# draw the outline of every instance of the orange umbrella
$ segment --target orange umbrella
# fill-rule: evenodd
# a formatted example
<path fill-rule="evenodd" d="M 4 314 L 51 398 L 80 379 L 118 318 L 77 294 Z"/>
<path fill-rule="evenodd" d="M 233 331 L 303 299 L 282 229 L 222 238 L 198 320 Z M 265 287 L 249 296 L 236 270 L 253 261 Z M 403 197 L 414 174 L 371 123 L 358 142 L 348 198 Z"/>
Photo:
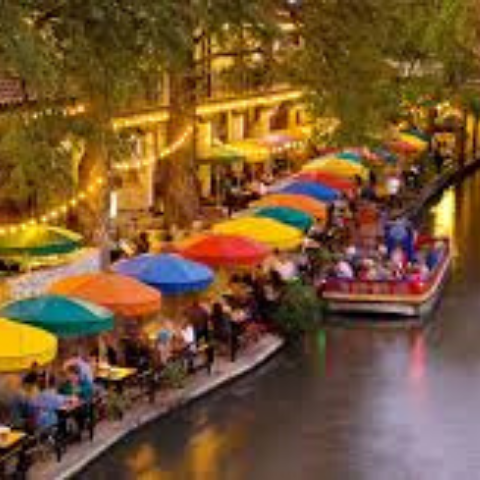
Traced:
<path fill-rule="evenodd" d="M 50 289 L 51 293 L 74 297 L 91 302 L 109 309 L 122 317 L 131 318 L 146 316 L 158 312 L 161 304 L 161 295 L 157 290 L 143 284 L 134 279 L 125 276 L 112 273 L 96 273 L 69 277 L 53 284 Z"/>
<path fill-rule="evenodd" d="M 304 195 L 288 194 L 272 194 L 264 197 L 259 201 L 254 203 L 254 206 L 258 206 L 262 207 L 267 206 L 277 206 L 293 208 L 297 210 L 300 210 L 313 216 L 319 220 L 325 220 L 328 214 L 327 207 L 325 204 L 310 197 Z"/>

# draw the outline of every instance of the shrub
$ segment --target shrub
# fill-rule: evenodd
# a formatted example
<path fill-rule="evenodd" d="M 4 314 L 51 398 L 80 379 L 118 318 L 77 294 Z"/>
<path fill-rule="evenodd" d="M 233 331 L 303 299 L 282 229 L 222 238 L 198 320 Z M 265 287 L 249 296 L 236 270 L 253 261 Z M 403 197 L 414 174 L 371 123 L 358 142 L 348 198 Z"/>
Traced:
<path fill-rule="evenodd" d="M 319 320 L 322 308 L 322 304 L 314 287 L 300 282 L 294 282 L 286 286 L 280 302 L 273 316 L 273 322 L 280 332 L 285 336 L 290 338 L 298 337 L 313 329 Z"/>

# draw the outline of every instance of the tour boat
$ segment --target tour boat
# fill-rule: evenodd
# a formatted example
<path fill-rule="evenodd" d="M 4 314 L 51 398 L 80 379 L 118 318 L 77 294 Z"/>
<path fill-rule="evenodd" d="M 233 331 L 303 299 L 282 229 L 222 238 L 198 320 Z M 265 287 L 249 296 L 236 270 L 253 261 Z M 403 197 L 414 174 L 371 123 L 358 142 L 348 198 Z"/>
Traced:
<path fill-rule="evenodd" d="M 438 257 L 435 265 L 425 281 L 399 280 L 371 281 L 328 278 L 322 287 L 322 296 L 326 303 L 327 312 L 385 315 L 389 316 L 422 318 L 433 310 L 439 298 L 447 277 L 451 261 L 451 248 L 449 240 L 444 238 L 430 238 L 423 240 L 422 246 L 438 247 Z"/>

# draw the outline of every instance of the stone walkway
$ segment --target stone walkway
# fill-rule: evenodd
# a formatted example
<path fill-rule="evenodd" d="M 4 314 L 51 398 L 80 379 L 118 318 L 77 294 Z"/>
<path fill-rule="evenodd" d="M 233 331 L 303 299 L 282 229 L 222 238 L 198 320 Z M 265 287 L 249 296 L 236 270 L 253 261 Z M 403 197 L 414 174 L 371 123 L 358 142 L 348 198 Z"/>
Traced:
<path fill-rule="evenodd" d="M 195 375 L 184 389 L 159 393 L 153 406 L 146 400 L 131 411 L 127 412 L 123 420 L 118 422 L 108 421 L 101 422 L 97 427 L 94 440 L 90 442 L 86 440 L 77 445 L 71 445 L 59 464 L 53 457 L 47 461 L 35 464 L 28 477 L 34 480 L 58 480 L 67 479 L 71 477 L 129 433 L 169 412 L 201 397 L 248 373 L 265 362 L 281 349 L 283 345 L 283 340 L 273 335 L 265 335 L 257 343 L 252 345 L 242 352 L 236 362 L 232 363 L 222 358 L 216 359 L 213 373 L 209 375 L 203 371 Z"/>

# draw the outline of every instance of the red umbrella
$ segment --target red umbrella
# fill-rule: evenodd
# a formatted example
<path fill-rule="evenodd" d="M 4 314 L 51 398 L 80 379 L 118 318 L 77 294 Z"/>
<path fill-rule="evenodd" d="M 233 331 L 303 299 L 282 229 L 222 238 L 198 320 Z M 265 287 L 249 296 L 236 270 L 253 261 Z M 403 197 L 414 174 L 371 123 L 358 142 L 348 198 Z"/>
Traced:
<path fill-rule="evenodd" d="M 214 267 L 224 267 L 255 266 L 262 262 L 272 252 L 269 248 L 262 244 L 244 237 L 232 235 L 209 234 L 196 241 L 190 242 L 179 252 L 185 257 L 205 264 Z"/>
<path fill-rule="evenodd" d="M 301 180 L 319 183 L 336 190 L 338 190 L 349 196 L 353 196 L 355 194 L 356 188 L 355 182 L 352 180 L 344 177 L 340 177 L 336 175 L 330 173 L 319 171 L 307 171 L 298 174 L 295 178 Z"/>

